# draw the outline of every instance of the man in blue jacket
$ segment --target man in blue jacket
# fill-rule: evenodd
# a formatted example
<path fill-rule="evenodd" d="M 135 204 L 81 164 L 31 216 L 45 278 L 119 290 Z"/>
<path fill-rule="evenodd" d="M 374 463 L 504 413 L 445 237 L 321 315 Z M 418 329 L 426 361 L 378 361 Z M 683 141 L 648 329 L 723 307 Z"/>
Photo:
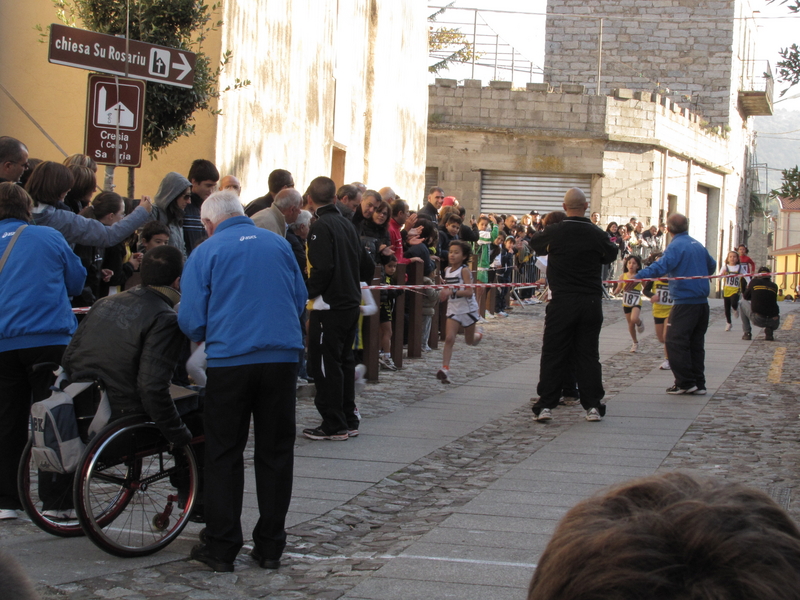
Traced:
<path fill-rule="evenodd" d="M 298 354 L 303 347 L 300 318 L 307 297 L 305 284 L 289 243 L 272 232 L 257 227 L 245 214 L 237 195 L 229 190 L 211 194 L 201 207 L 201 219 L 209 238 L 197 247 L 186 262 L 181 283 L 182 299 L 179 311 L 179 326 L 192 341 L 205 341 L 208 364 L 204 415 L 206 442 L 205 543 L 194 547 L 190 556 L 217 571 L 232 572 L 234 560 L 243 543 L 241 521 L 244 481 L 243 453 L 248 437 L 251 414 L 255 438 L 255 471 L 259 518 L 253 532 L 254 548 L 251 554 L 262 568 L 277 569 L 286 542 L 285 519 L 291 499 L 295 429 L 295 396 Z"/>
<path fill-rule="evenodd" d="M 708 278 L 687 280 L 670 280 L 669 291 L 674 303 L 670 315 L 666 343 L 670 366 L 675 378 L 675 384 L 666 391 L 671 394 L 688 394 L 703 395 L 707 392 L 704 370 L 704 336 L 708 327 L 709 315 L 708 297 L 710 289 Z M 669 231 L 674 237 L 661 258 L 650 266 L 638 272 L 634 278 L 657 278 L 667 275 L 671 277 L 702 276 L 712 275 L 716 268 L 716 262 L 701 243 L 688 235 L 688 220 L 683 214 L 675 214 L 668 218 Z"/>

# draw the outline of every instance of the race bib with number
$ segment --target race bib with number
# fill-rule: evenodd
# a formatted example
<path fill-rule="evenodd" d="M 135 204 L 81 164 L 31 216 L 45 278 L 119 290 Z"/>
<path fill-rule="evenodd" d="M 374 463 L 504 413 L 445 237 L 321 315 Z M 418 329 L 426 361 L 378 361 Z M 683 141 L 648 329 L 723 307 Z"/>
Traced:
<path fill-rule="evenodd" d="M 630 291 L 625 291 L 623 295 L 623 306 L 630 307 L 639 306 L 640 298 L 640 291 L 636 290 L 632 290 Z"/>
<path fill-rule="evenodd" d="M 669 305 L 673 305 L 673 300 L 669 292 L 669 289 L 665 287 L 661 287 L 656 294 L 656 303 L 660 304 Z"/>

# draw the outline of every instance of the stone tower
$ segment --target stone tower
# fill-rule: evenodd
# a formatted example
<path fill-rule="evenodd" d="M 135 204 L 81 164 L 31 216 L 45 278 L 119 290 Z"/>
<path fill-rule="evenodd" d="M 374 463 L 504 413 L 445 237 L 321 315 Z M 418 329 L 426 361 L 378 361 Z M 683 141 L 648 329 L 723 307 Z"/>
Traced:
<path fill-rule="evenodd" d="M 556 85 L 566 83 L 584 84 L 592 91 L 597 90 L 598 68 L 598 48 L 602 46 L 599 94 L 605 95 L 618 88 L 657 92 L 701 115 L 712 125 L 736 127 L 751 113 L 741 105 L 739 91 L 751 89 L 747 77 L 763 75 L 764 66 L 754 64 L 755 25 L 748 0 L 596 0 L 588 4 L 585 0 L 548 0 L 547 14 L 559 15 L 547 18 L 544 80 Z M 602 17 L 602 45 L 600 33 Z"/>

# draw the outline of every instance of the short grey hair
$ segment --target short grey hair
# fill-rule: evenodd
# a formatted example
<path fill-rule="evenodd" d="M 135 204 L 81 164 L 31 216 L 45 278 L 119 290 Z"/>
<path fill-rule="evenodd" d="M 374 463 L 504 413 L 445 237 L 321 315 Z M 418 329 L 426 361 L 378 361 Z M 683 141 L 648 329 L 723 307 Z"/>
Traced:
<path fill-rule="evenodd" d="M 292 208 L 298 208 L 302 203 L 302 196 L 295 188 L 287 188 L 282 190 L 276 195 L 273 203 L 275 207 L 282 212 Z"/>
<path fill-rule="evenodd" d="M 206 219 L 216 224 L 230 217 L 239 216 L 244 216 L 244 210 L 238 195 L 234 192 L 227 190 L 222 190 L 212 193 L 203 203 L 201 209 L 201 219 Z"/>
<path fill-rule="evenodd" d="M 297 218 L 294 223 L 290 224 L 290 228 L 295 231 L 304 225 L 308 226 L 312 217 L 312 213 L 306 210 L 302 210 Z"/>

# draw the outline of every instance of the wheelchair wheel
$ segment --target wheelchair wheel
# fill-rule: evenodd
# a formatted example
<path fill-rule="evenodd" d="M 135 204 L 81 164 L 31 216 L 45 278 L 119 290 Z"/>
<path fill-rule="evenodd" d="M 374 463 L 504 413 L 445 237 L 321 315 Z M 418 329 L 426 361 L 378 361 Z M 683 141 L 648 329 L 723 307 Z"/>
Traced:
<path fill-rule="evenodd" d="M 111 423 L 95 437 L 87 448 L 80 469 L 75 475 L 74 500 L 79 520 L 84 532 L 98 547 L 111 554 L 122 557 L 146 556 L 164 548 L 176 538 L 187 524 L 196 497 L 198 477 L 195 457 L 191 447 L 172 449 L 155 424 L 142 417 L 133 417 Z"/>
<path fill-rule="evenodd" d="M 33 439 L 29 439 L 23 453 L 18 471 L 17 482 L 19 496 L 24 509 L 31 521 L 47 533 L 62 537 L 76 537 L 84 535 L 73 506 L 73 474 L 62 475 L 38 470 L 32 458 Z"/>

